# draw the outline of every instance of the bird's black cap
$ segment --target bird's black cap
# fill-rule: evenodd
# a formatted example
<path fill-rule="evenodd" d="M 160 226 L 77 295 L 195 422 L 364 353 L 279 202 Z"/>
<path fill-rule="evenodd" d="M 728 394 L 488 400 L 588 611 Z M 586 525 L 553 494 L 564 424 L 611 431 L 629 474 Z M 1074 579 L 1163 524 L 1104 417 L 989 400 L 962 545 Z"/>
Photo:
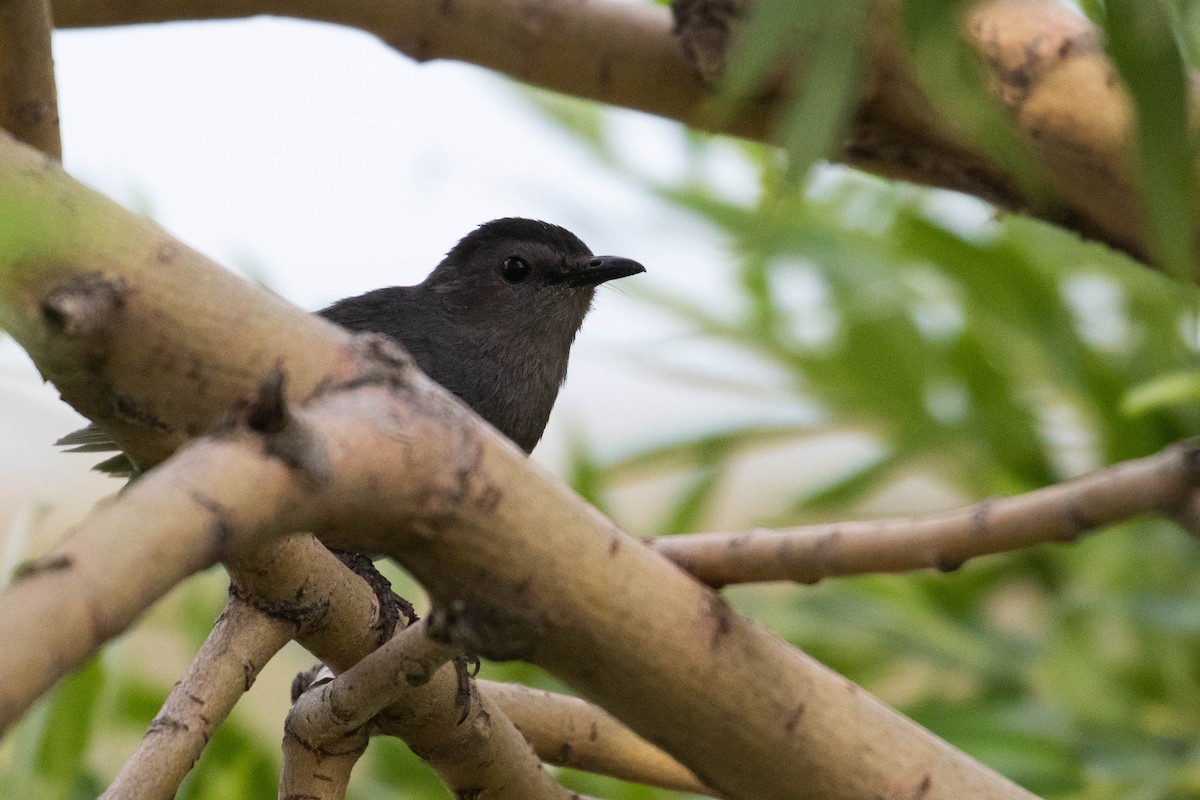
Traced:
<path fill-rule="evenodd" d="M 645 268 L 634 260 L 615 256 L 594 256 L 586 244 L 574 234 L 562 227 L 542 221 L 523 218 L 501 218 L 483 224 L 463 238 L 448 252 L 443 265 L 447 272 L 456 271 L 464 265 L 487 264 L 485 254 L 494 253 L 522 242 L 539 246 L 545 254 L 553 254 L 555 263 L 545 263 L 539 279 L 542 284 L 561 284 L 572 288 L 593 287 L 608 281 L 644 272 Z"/>

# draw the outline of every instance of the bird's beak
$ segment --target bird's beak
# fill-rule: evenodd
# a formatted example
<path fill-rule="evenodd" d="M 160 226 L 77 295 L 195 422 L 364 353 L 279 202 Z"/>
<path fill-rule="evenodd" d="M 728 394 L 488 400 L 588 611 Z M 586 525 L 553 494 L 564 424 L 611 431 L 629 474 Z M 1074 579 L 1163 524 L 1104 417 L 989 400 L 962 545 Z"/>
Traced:
<path fill-rule="evenodd" d="M 612 256 L 598 256 L 590 259 L 582 269 L 573 272 L 565 278 L 565 282 L 571 287 L 595 286 L 608 281 L 645 272 L 645 268 L 639 263 L 627 258 Z"/>

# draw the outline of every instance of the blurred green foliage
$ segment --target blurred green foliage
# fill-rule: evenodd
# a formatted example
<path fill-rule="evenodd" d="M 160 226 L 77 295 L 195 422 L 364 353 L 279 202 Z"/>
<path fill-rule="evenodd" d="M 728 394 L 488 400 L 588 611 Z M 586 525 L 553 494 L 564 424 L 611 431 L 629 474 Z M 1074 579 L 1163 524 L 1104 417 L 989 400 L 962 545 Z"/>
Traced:
<path fill-rule="evenodd" d="M 711 525 L 735 464 L 757 452 L 842 431 L 860 431 L 875 443 L 874 453 L 823 485 L 798 485 L 784 503 L 764 503 L 735 522 L 747 526 L 846 517 L 865 500 L 917 473 L 967 499 L 1026 491 L 1104 464 L 1148 454 L 1200 430 L 1200 321 L 1196 291 L 1065 232 L 952 196 L 817 166 L 850 113 L 865 3 L 801 4 L 762 0 L 765 13 L 744 38 L 726 90 L 736 95 L 772 68 L 796 39 L 826 33 L 788 104 L 779 136 L 789 155 L 679 132 L 684 167 L 673 181 L 645 176 L 612 134 L 608 113 L 588 104 L 533 94 L 534 104 L 618 175 L 702 221 L 728 241 L 736 293 L 711 303 L 681 293 L 669 266 L 643 300 L 688 328 L 690 341 L 717 344 L 774 376 L 751 379 L 675 363 L 667 346 L 646 367 L 679 377 L 679 404 L 686 405 L 689 384 L 758 392 L 764 382 L 783 388 L 784 402 L 819 410 L 812 424 L 748 423 L 714 419 L 693 437 L 649 443 L 618 458 L 602 457 L 580 430 L 572 443 L 567 477 L 583 496 L 620 517 L 619 488 L 667 474 L 683 478 L 657 515 L 657 534 L 700 530 Z M 1166 522 L 1134 522 L 1077 543 L 973 561 L 956 573 L 844 579 L 809 587 L 771 585 L 728 590 L 737 606 L 955 744 L 1049 799 L 1179 800 L 1200 797 L 1200 545 Z M 1190 177 L 1194 148 L 1183 112 L 1184 64 L 1195 67 L 1200 49 L 1200 2 L 1086 0 L 1080 7 L 1108 31 L 1120 73 L 1134 91 L 1143 146 L 1138 153 L 1160 253 L 1177 275 L 1190 273 L 1195 212 Z M 89 798 L 109 777 L 98 751 L 131 748 L 170 687 L 108 653 L 56 688 L 0 749 L 0 797 Z M 936 79 L 937 98 L 1032 187 L 1038 177 L 945 26 L 956 0 L 909 0 L 903 22 L 921 68 Z M 272 798 L 279 764 L 278 736 L 265 736 L 246 712 L 221 727 L 181 793 L 182 798 Z M 401 743 L 376 740 L 356 773 L 352 797 L 445 798 L 438 780 Z M 195 651 L 215 616 L 221 595 L 209 587 L 188 587 L 169 604 L 170 628 Z M 672 794 L 566 771 L 572 789 L 623 800 L 651 800 Z M 756 198 L 734 201 L 714 176 L 714 164 L 732 159 L 758 176 Z M 485 676 L 562 689 L 533 666 L 485 665 Z"/>
<path fill-rule="evenodd" d="M 604 460 L 577 443 L 571 475 L 585 495 L 619 517 L 621 489 L 657 476 L 680 476 L 674 502 L 658 514 L 660 534 L 710 528 L 726 493 L 746 488 L 731 479 L 735 464 L 759 451 L 846 430 L 869 432 L 877 452 L 825 485 L 798 486 L 786 503 L 765 502 L 735 523 L 746 527 L 842 518 L 906 477 L 919 474 L 967 499 L 1026 491 L 1093 468 L 1150 453 L 1200 431 L 1197 291 L 1074 235 L 964 199 L 825 167 L 811 171 L 813 149 L 823 152 L 846 111 L 827 103 L 827 119 L 808 120 L 813 136 L 783 166 L 772 150 L 745 144 L 740 156 L 758 170 L 760 191 L 753 202 L 732 201 L 712 168 L 728 147 L 689 135 L 680 145 L 688 160 L 675 182 L 643 174 L 595 109 L 539 95 L 537 103 L 616 172 L 709 223 L 730 245 L 739 293 L 709 302 L 696 300 L 666 276 L 642 298 L 692 331 L 691 340 L 734 349 L 775 376 L 745 378 L 744 394 L 782 385 L 794 405 L 820 408 L 820 425 L 733 425 L 712 419 L 710 429 Z M 1168 522 L 1133 522 L 1075 544 L 980 560 L 951 575 L 868 576 L 807 587 L 743 587 L 727 590 L 736 605 L 963 749 L 1047 798 L 1200 798 L 1200 605 L 1200 545 Z M 1194 146 L 1184 118 L 1184 63 L 1195 64 L 1198 5 L 1111 2 L 1087 9 L 1107 31 L 1139 114 L 1143 184 L 1164 263 L 1177 275 L 1191 275 L 1194 212 L 1191 178 Z M 907 32 L 927 73 L 942 78 L 936 100 L 975 127 L 1010 166 L 1029 167 L 990 104 L 973 102 L 982 93 L 972 69 L 959 70 L 943 12 L 954 2 L 905 3 Z M 678 375 L 682 414 L 688 385 L 738 387 L 716 357 L 709 369 L 681 364 L 665 346 L 645 366 L 659 375 Z M 777 59 L 770 42 L 732 77 L 735 91 Z M 815 71 L 806 74 L 799 93 L 842 90 Z M 742 43 L 772 31 L 761 19 Z"/>

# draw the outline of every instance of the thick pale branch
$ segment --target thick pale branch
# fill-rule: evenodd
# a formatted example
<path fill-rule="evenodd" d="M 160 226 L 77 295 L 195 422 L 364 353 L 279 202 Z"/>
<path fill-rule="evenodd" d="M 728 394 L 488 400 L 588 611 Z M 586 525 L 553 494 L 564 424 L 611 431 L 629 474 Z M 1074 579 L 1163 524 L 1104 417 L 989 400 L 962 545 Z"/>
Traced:
<path fill-rule="evenodd" d="M 194 470 L 187 453 L 179 454 L 183 473 L 173 474 L 173 486 L 151 481 L 144 490 L 138 482 L 92 515 L 87 524 L 49 556 L 26 565 L 2 597 L 6 606 L 0 613 L 0 640 L 10 644 L 0 649 L 0 732 L 21 716 L 32 701 L 106 642 L 129 627 L 142 612 L 185 578 L 216 563 L 228 550 L 232 530 L 259 531 L 272 521 L 255 515 L 256 498 L 278 498 L 292 488 L 284 467 L 267 462 L 242 459 L 240 465 L 212 463 L 215 470 L 209 474 L 201 464 Z M 130 533 L 145 528 L 148 520 L 155 520 L 155 537 L 136 539 Z"/>
<path fill-rule="evenodd" d="M 87 521 L 61 549 L 0 598 L 0 720 L 7 724 L 47 687 L 189 573 L 293 530 L 317 530 L 327 543 L 393 556 L 423 583 L 447 618 L 446 631 L 461 647 L 494 658 L 522 657 L 539 664 L 691 768 L 704 783 L 731 797 L 792 798 L 797 786 L 828 800 L 886 794 L 948 798 L 1025 798 L 1029 795 L 731 610 L 723 600 L 651 549 L 620 532 L 416 370 L 397 349 L 374 338 L 351 342 L 344 333 L 211 266 L 150 225 L 101 200 L 11 140 L 0 138 L 0 318 L 50 379 L 151 456 L 210 420 L 222 403 L 250 393 L 279 364 L 305 406 L 290 413 L 278 400 L 268 425 L 255 406 L 150 472 Z"/>
<path fill-rule="evenodd" d="M 659 538 L 649 542 L 653 547 L 710 586 L 781 580 L 812 583 L 826 577 L 877 572 L 900 572 L 925 568 L 952 570 L 973 557 L 1022 549 L 1046 542 L 1072 541 L 1101 527 L 1146 514 L 1178 517 L 1187 507 L 1200 481 L 1200 443 L 1195 440 L 1170 447 L 1151 457 L 1118 464 L 1068 482 L 1014 497 L 993 498 L 950 512 L 917 518 L 835 523 L 774 530 L 758 529 L 735 533 L 702 533 Z"/>
<path fill-rule="evenodd" d="M 264 441 L 248 430 L 200 441 L 139 480 L 64 546 L 74 557 L 60 573 L 38 573 L 15 585 L 41 604 L 0 602 L 0 636 L 16 622 L 46 624 L 77 598 L 54 598 L 45 582 L 62 573 L 75 587 L 88 587 L 93 573 L 114 574 L 113 560 L 162 549 L 160 538 L 183 543 L 167 562 L 196 564 L 213 555 L 213 520 L 221 521 L 218 553 L 237 552 L 270 532 L 305 527 L 327 530 L 331 540 L 397 556 L 429 589 L 440 607 L 456 613 L 446 629 L 465 647 L 497 657 L 528 657 L 586 693 L 696 771 L 705 783 L 733 797 L 789 797 L 801 780 L 823 798 L 857 797 L 888 786 L 933 787 L 927 797 L 1029 797 L 1014 786 L 969 760 L 850 684 L 740 617 L 714 595 L 647 548 L 626 536 L 532 466 L 516 449 L 482 427 L 437 387 L 403 371 L 396 379 L 328 393 Z M 125 575 L 125 593 L 106 586 L 105 605 L 112 616 L 131 620 L 124 596 L 145 604 L 166 588 L 160 575 Z M 145 519 L 179 520 L 188 514 L 182 507 L 143 517 L 140 526 L 120 525 L 121 549 L 110 544 L 123 510 L 143 514 L 159 496 L 185 498 L 203 514 L 193 516 L 192 527 L 147 525 Z M 299 440 L 321 456 L 327 470 L 322 481 L 295 467 L 297 454 L 279 459 L 280 442 Z M 0 675 L 23 674 L 32 648 L 11 648 L 0 663 Z M 5 709 L 15 714 L 32 696 L 6 697 Z M 63 659 L 44 667 L 50 675 L 72 666 Z"/>
<path fill-rule="evenodd" d="M 0 127 L 51 157 L 61 160 L 61 145 L 56 88 L 51 50 L 51 33 L 53 27 L 49 0 L 0 0 Z"/>
<path fill-rule="evenodd" d="M 884 175 L 967 192 L 1083 233 L 1145 260 L 1152 259 L 1134 175 L 1133 124 L 1129 101 L 1091 23 L 1054 0 L 984 0 L 973 5 L 963 26 L 964 36 L 979 54 L 994 95 L 1005 107 L 1041 167 L 1047 184 L 1034 196 L 973 137 L 929 102 L 906 55 L 898 19 L 899 0 L 877 0 L 877 13 L 870 15 L 869 49 L 858 109 L 841 149 L 829 157 Z M 751 138 L 770 140 L 773 107 L 764 101 L 752 103 L 718 125 L 708 110 L 709 92 L 693 75 L 673 37 L 669 10 L 660 6 L 602 0 L 588 2 L 504 0 L 363 0 L 334 4 L 311 0 L 157 0 L 117 4 L 92 0 L 61 0 L 55 4 L 56 24 L 72 27 L 275 14 L 332 22 L 366 30 L 415 59 L 455 59 L 484 66 L 528 83 Z"/>

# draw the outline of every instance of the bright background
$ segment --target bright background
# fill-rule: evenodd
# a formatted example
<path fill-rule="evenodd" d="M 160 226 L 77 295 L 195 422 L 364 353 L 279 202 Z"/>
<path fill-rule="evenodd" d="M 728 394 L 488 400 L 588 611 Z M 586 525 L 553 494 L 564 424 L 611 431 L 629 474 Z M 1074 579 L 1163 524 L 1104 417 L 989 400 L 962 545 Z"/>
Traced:
<path fill-rule="evenodd" d="M 597 252 L 638 258 L 649 273 L 605 288 L 578 339 L 567 383 L 536 457 L 635 536 L 941 509 L 964 500 L 1030 490 L 1112 462 L 1148 454 L 1200 430 L 1197 294 L 1103 248 L 957 195 L 914 189 L 818 164 L 798 193 L 782 187 L 777 152 L 688 134 L 676 124 L 538 94 L 466 65 L 412 63 L 364 34 L 300 21 L 257 20 L 60 33 L 54 38 L 66 166 L 71 173 L 134 210 L 149 214 L 180 239 L 309 309 L 378 286 L 415 283 L 473 226 L 499 216 L 524 215 L 568 226 Z M 952 575 L 866 576 L 805 587 L 776 585 L 729 590 L 735 605 L 973 755 L 1049 799 L 1176 800 L 1200 797 L 1200 545 L 1169 524 L 1151 519 L 1082 541 L 972 562 Z M 65 682 L 0 748 L 0 797 L 93 798 L 127 756 L 222 605 L 225 581 L 216 570 L 178 590 L 79 675 Z M 48 546 L 118 482 L 89 472 L 94 456 L 60 454 L 50 442 L 81 424 L 11 342 L 0 338 L 0 436 L 10 456 L 0 464 L 0 575 Z M 181 798 L 272 797 L 290 676 L 310 660 L 294 647 L 274 661 L 207 750 Z M 790 154 L 800 173 L 826 149 L 853 97 L 857 0 L 835 5 L 763 1 L 793 22 L 849 26 L 813 65 Z M 1147 78 L 1139 102 L 1164 103 L 1187 82 L 1180 57 L 1198 53 L 1195 3 L 1176 0 L 1159 59 L 1125 58 L 1121 75 Z M 375 741 L 355 775 L 354 798 L 446 796 L 422 765 L 395 741 Z M 1144 130 L 1165 164 L 1194 152 L 1183 122 L 1163 112 Z M 936 52 L 948 47 L 946 3 L 911 0 L 913 32 Z M 645 800 L 663 795 L 610 781 L 567 775 L 575 789 L 603 797 Z M 1149 183 L 1152 197 L 1186 216 L 1193 200 L 1178 185 Z M 965 109 L 988 110 L 960 74 L 938 82 Z M 486 664 L 486 674 L 555 687 L 533 667 Z M 1106 3 L 1080 4 L 1103 23 Z"/>

